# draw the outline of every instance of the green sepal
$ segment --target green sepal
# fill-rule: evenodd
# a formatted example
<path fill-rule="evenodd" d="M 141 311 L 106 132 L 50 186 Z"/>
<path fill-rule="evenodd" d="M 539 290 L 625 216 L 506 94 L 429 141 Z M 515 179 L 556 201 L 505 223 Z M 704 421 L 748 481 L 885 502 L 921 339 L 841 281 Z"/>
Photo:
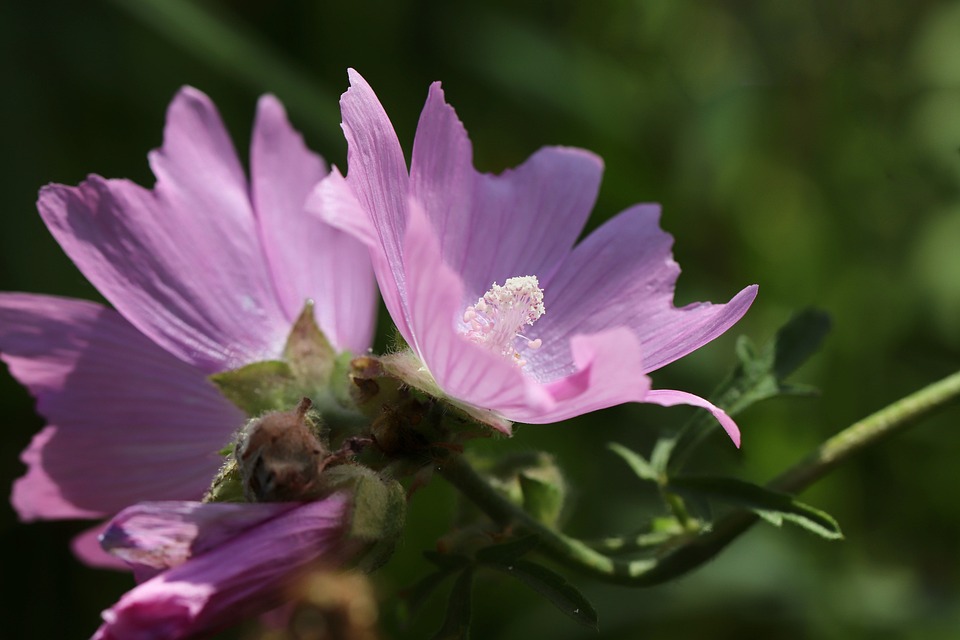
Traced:
<path fill-rule="evenodd" d="M 326 386 L 334 369 L 337 354 L 315 321 L 314 304 L 313 300 L 308 300 L 294 324 L 288 337 L 283 354 L 294 377 L 312 387 Z"/>
<path fill-rule="evenodd" d="M 348 352 L 337 353 L 315 322 L 313 303 L 308 301 L 289 333 L 281 360 L 260 361 L 232 370 L 212 375 L 210 379 L 229 400 L 249 417 L 257 417 L 266 412 L 291 410 L 304 396 L 310 398 L 321 421 L 336 432 L 349 432 L 366 423 L 362 416 L 358 414 L 351 398 L 348 374 L 352 357 Z"/>
<path fill-rule="evenodd" d="M 371 355 L 364 355 L 352 359 L 349 363 L 348 378 L 350 382 L 349 394 L 352 402 L 363 415 L 372 420 L 380 419 L 386 407 L 393 408 L 406 402 L 403 382 L 395 377 L 390 375 L 384 370 L 381 359 Z"/>
<path fill-rule="evenodd" d="M 483 563 L 483 565 L 499 571 L 525 584 L 554 605 L 559 610 L 581 624 L 596 630 L 598 626 L 598 618 L 596 610 L 583 594 L 561 575 L 542 565 L 526 560 L 521 559 L 508 563 Z"/>
<path fill-rule="evenodd" d="M 499 433 L 510 434 L 512 430 L 512 422 L 495 412 L 470 405 L 446 395 L 442 390 L 416 354 L 410 348 L 378 358 L 384 375 L 394 378 L 406 386 L 419 391 L 443 405 L 449 415 L 447 422 L 449 426 L 468 435 L 475 437 L 491 435 L 491 429 Z"/>
<path fill-rule="evenodd" d="M 432 640 L 468 640 L 470 636 L 470 623 L 472 616 L 472 593 L 474 570 L 469 567 L 462 571 L 455 582 L 449 596 L 445 618 L 442 626 L 434 636 Z"/>
<path fill-rule="evenodd" d="M 794 523 L 813 533 L 830 540 L 842 539 L 843 535 L 839 525 L 834 518 L 825 512 L 797 500 L 790 495 L 770 490 L 748 482 L 731 478 L 715 477 L 687 477 L 670 478 L 667 489 L 678 494 L 713 500 L 748 509 L 772 524 L 779 527 L 786 520 Z"/>
<path fill-rule="evenodd" d="M 394 480 L 384 478 L 374 471 L 364 466 L 347 464 L 334 467 L 322 474 L 325 489 L 332 492 L 342 488 L 351 490 L 353 494 L 353 509 L 348 536 L 362 540 L 379 540 L 399 537 L 404 525 L 406 506 L 405 494 L 402 486 Z"/>
<path fill-rule="evenodd" d="M 384 478 L 371 469 L 358 465 L 345 464 L 334 467 L 322 475 L 325 490 L 332 492 L 341 489 L 350 490 L 353 496 L 353 508 L 345 537 L 373 544 L 357 564 L 365 571 L 371 571 L 385 563 L 393 553 L 402 533 L 405 520 L 406 506 L 405 493 L 402 486 L 394 480 Z"/>
<path fill-rule="evenodd" d="M 223 464 L 212 481 L 211 486 L 203 498 L 203 502 L 245 502 L 242 479 L 236 460 L 231 456 Z M 229 446 L 229 453 L 232 453 L 233 447 Z"/>
<path fill-rule="evenodd" d="M 247 365 L 237 369 L 212 375 L 210 379 L 219 389 L 224 396 L 248 416 L 253 417 L 261 415 L 268 411 L 288 410 L 298 403 L 303 394 L 289 365 L 282 361 L 262 361 Z"/>

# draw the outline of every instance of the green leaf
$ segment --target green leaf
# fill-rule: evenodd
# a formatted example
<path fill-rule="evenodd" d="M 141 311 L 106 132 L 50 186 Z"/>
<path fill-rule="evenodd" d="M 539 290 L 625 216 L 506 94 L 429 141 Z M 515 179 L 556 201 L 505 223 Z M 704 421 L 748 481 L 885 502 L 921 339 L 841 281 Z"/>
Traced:
<path fill-rule="evenodd" d="M 470 636 L 469 631 L 469 626 L 472 614 L 472 604 L 471 600 L 473 576 L 473 568 L 467 568 L 459 575 L 452 588 L 448 602 L 446 616 L 441 629 L 433 636 L 433 640 L 468 640 Z"/>
<path fill-rule="evenodd" d="M 740 362 L 715 401 L 731 415 L 735 415 L 754 403 L 778 395 L 810 395 L 816 391 L 810 386 L 788 384 L 783 381 L 817 351 L 830 328 L 829 316 L 824 312 L 814 309 L 805 309 L 792 317 L 762 349 L 757 350 L 747 336 L 742 336 L 738 341 L 736 351 Z"/>
<path fill-rule="evenodd" d="M 468 557 L 460 554 L 442 553 L 435 551 L 428 550 L 423 552 L 424 558 L 441 569 L 451 570 L 461 569 L 472 563 L 472 560 Z"/>
<path fill-rule="evenodd" d="M 762 349 L 757 349 L 749 338 L 741 336 L 736 345 L 738 364 L 709 399 L 733 417 L 753 404 L 778 395 L 810 395 L 817 392 L 810 386 L 786 383 L 785 378 L 798 368 L 818 349 L 830 328 L 829 315 L 816 309 L 805 309 L 793 316 Z M 700 412 L 675 436 L 665 439 L 669 444 L 657 446 L 654 468 L 661 469 L 668 466 L 672 470 L 679 469 L 690 454 L 719 425 L 707 412 Z"/>
<path fill-rule="evenodd" d="M 516 561 L 534 550 L 538 543 L 538 536 L 531 535 L 504 543 L 483 548 L 476 553 L 476 558 L 478 562 L 485 563 L 499 563 L 508 564 Z"/>
<path fill-rule="evenodd" d="M 657 440 L 654 446 L 650 459 L 650 463 L 658 477 L 667 473 L 669 460 L 677 443 L 676 439 L 672 437 L 662 437 Z"/>
<path fill-rule="evenodd" d="M 679 494 L 710 499 L 749 509 L 765 520 L 779 527 L 784 520 L 792 522 L 824 538 L 833 540 L 844 538 L 841 530 L 835 519 L 827 513 L 799 501 L 789 495 L 773 491 L 751 483 L 731 478 L 715 477 L 688 477 L 671 478 L 666 489 Z"/>
<path fill-rule="evenodd" d="M 414 615 L 419 612 L 423 605 L 434 591 L 451 575 L 471 564 L 470 560 L 464 556 L 448 556 L 431 552 L 425 552 L 425 556 L 429 553 L 439 556 L 444 556 L 444 560 L 440 563 L 434 562 L 441 568 L 426 575 L 412 586 L 404 590 L 403 603 L 407 615 Z M 445 562 L 448 558 L 457 560 L 453 562 Z"/>
<path fill-rule="evenodd" d="M 608 443 L 608 449 L 623 458 L 637 476 L 641 479 L 651 481 L 656 483 L 660 483 L 660 475 L 651 463 L 638 454 L 617 443 Z"/>
<path fill-rule="evenodd" d="M 773 348 L 774 372 L 777 378 L 781 380 L 785 378 L 798 368 L 818 350 L 823 340 L 830 331 L 831 323 L 829 316 L 826 312 L 817 309 L 807 308 L 798 313 L 787 322 L 778 332 L 775 339 Z"/>
<path fill-rule="evenodd" d="M 561 611 L 583 625 L 596 630 L 598 626 L 598 618 L 595 609 L 582 593 L 558 574 L 544 566 L 527 560 L 518 560 L 511 563 L 484 563 L 484 565 L 504 573 L 522 582 L 549 601 Z"/>

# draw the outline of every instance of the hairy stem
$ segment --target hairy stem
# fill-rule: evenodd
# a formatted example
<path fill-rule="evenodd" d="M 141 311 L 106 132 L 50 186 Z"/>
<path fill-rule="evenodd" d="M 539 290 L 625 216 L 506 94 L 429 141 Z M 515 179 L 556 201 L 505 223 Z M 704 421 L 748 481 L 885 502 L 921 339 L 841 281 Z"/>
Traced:
<path fill-rule="evenodd" d="M 504 526 L 512 525 L 537 535 L 540 540 L 540 549 L 561 563 L 592 575 L 604 581 L 634 586 L 650 586 L 664 582 L 689 572 L 711 559 L 757 521 L 758 517 L 747 511 L 738 511 L 718 521 L 710 532 L 689 538 L 669 552 L 654 559 L 632 560 L 612 557 L 539 522 L 497 492 L 460 455 L 453 455 L 440 466 L 440 474 L 497 523 Z M 769 483 L 768 488 L 791 493 L 802 490 L 831 471 L 854 454 L 890 435 L 911 426 L 924 417 L 960 398 L 960 371 L 906 397 L 855 423 L 829 439 L 808 456 Z"/>

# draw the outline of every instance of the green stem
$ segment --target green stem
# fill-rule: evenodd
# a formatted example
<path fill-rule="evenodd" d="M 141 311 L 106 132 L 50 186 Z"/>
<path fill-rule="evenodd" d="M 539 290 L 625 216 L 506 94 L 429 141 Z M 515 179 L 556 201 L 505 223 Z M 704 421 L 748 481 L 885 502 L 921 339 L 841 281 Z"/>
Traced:
<path fill-rule="evenodd" d="M 661 487 L 660 494 L 676 520 L 685 532 L 692 532 L 696 530 L 696 526 L 692 522 L 683 500 L 677 494 L 665 489 Z"/>
<path fill-rule="evenodd" d="M 635 586 L 651 586 L 677 577 L 698 567 L 712 558 L 759 519 L 753 513 L 738 511 L 718 521 L 709 533 L 690 538 L 669 552 L 654 559 L 633 560 L 614 558 L 590 547 L 582 541 L 569 537 L 540 523 L 496 491 L 460 456 L 453 455 L 440 466 L 440 474 L 496 522 L 502 526 L 513 525 L 539 536 L 542 550 L 561 563 L 583 571 L 605 581 Z M 914 424 L 922 418 L 960 398 L 960 371 L 900 400 L 852 425 L 829 439 L 811 454 L 768 484 L 771 489 L 788 492 L 800 491 L 825 475 L 857 452 L 900 430 Z"/>
<path fill-rule="evenodd" d="M 912 425 L 937 410 L 960 398 L 960 372 L 957 372 L 912 394 L 857 422 L 830 438 L 808 456 L 771 482 L 770 488 L 786 492 L 797 492 L 814 483 L 860 450 Z"/>

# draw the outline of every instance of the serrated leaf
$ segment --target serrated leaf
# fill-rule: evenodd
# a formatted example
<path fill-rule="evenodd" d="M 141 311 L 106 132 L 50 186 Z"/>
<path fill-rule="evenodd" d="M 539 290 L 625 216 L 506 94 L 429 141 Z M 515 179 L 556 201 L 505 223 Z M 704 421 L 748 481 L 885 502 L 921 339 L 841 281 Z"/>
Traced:
<path fill-rule="evenodd" d="M 758 349 L 748 337 L 741 335 L 736 344 L 737 365 L 709 399 L 731 416 L 735 416 L 753 404 L 780 395 L 812 395 L 817 391 L 811 386 L 786 383 L 785 378 L 800 366 L 818 349 L 830 328 L 829 315 L 816 309 L 805 309 L 794 315 L 763 348 Z M 685 426 L 677 436 L 662 439 L 667 445 L 657 445 L 654 467 L 662 471 L 667 466 L 671 471 L 680 468 L 687 457 L 718 425 L 707 412 L 701 412 Z"/>
<path fill-rule="evenodd" d="M 433 640 L 468 640 L 470 636 L 469 631 L 469 626 L 472 614 L 472 592 L 473 568 L 467 568 L 459 575 L 452 588 L 449 596 L 446 615 L 442 626 L 438 632 L 433 636 Z"/>
<path fill-rule="evenodd" d="M 667 489 L 678 494 L 706 498 L 749 509 L 765 520 L 777 526 L 785 519 L 827 539 L 843 539 L 842 531 L 834 518 L 825 512 L 799 501 L 787 494 L 776 492 L 748 482 L 731 478 L 713 477 L 676 477 L 669 480 Z"/>
<path fill-rule="evenodd" d="M 534 535 L 530 535 L 519 539 L 483 548 L 476 553 L 476 558 L 478 562 L 487 563 L 499 563 L 508 564 L 516 561 L 534 550 L 538 543 L 538 537 Z"/>
<path fill-rule="evenodd" d="M 519 560 L 510 564 L 492 563 L 483 565 L 504 573 L 522 582 L 549 601 L 561 611 L 581 624 L 596 630 L 598 626 L 598 618 L 595 609 L 585 596 L 562 576 L 542 565 L 526 560 Z"/>
<path fill-rule="evenodd" d="M 717 404 L 726 410 L 728 414 L 735 415 L 754 403 L 778 395 L 808 395 L 815 391 L 811 387 L 785 384 L 784 380 L 816 352 L 831 327 L 829 317 L 824 311 L 808 308 L 797 313 L 777 332 L 776 336 L 761 349 L 756 349 L 747 336 L 741 336 L 737 343 L 736 351 L 740 363 L 716 400 Z"/>
<path fill-rule="evenodd" d="M 629 466 L 634 473 L 641 479 L 659 483 L 660 477 L 653 465 L 640 455 L 625 447 L 617 443 L 608 443 L 607 448 L 622 458 Z"/>

